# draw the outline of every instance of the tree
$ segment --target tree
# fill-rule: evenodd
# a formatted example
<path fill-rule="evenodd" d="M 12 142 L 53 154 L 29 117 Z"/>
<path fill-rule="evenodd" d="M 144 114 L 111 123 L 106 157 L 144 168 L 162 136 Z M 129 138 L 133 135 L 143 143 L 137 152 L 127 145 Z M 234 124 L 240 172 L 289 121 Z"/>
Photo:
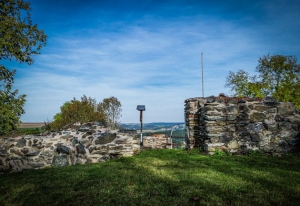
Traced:
<path fill-rule="evenodd" d="M 52 128 L 55 129 L 60 129 L 67 125 L 72 124 L 79 122 L 80 124 L 93 121 L 100 121 L 104 123 L 106 122 L 106 117 L 103 110 L 100 108 L 99 110 L 96 100 L 92 98 L 88 98 L 84 95 L 85 96 L 81 97 L 81 101 L 77 100 L 78 99 L 73 98 L 73 100 L 65 102 L 60 108 L 61 111 L 54 116 L 54 119 L 52 123 Z"/>
<path fill-rule="evenodd" d="M 54 117 L 52 122 L 51 123 L 50 128 L 51 126 L 51 130 L 52 129 L 60 130 L 64 125 L 61 113 L 57 113 Z"/>
<path fill-rule="evenodd" d="M 39 54 L 39 50 L 46 44 L 46 36 L 43 31 L 38 29 L 36 24 L 32 24 L 30 11 L 31 9 L 29 3 L 22 0 L 0 0 L 0 46 L 0 59 L 6 59 L 10 60 L 14 59 L 20 63 L 25 62 L 29 64 L 33 64 L 32 54 Z"/>
<path fill-rule="evenodd" d="M 230 87 L 232 92 L 233 92 L 234 96 L 243 97 L 251 97 L 249 98 L 258 97 L 264 97 L 268 92 L 268 85 L 264 84 L 258 80 L 258 78 L 256 75 L 252 76 L 249 75 L 249 73 L 243 70 L 239 70 L 239 71 L 235 73 L 231 71 L 230 72 L 226 79 L 226 82 L 225 87 Z"/>
<path fill-rule="evenodd" d="M 20 116 L 25 113 L 23 107 L 25 103 L 25 99 L 26 95 L 23 95 L 17 96 L 18 92 L 18 90 L 11 91 L 12 89 L 12 83 L 13 85 L 15 71 L 10 71 L 5 69 L 4 70 L 2 66 L 0 66 L 1 71 L 0 74 L 0 135 L 9 134 L 9 132 L 17 129 L 20 123 Z"/>
<path fill-rule="evenodd" d="M 107 124 L 110 125 L 114 130 L 119 124 L 119 119 L 121 116 L 122 109 L 121 108 L 122 105 L 121 104 L 116 97 L 110 96 L 112 97 L 103 99 L 102 104 L 101 102 L 98 106 L 98 109 L 103 110 L 107 118 Z"/>
<path fill-rule="evenodd" d="M 290 56 L 278 55 L 270 56 L 269 54 L 259 59 L 259 63 L 257 67 L 256 68 L 257 72 L 259 72 L 261 78 L 261 82 L 265 83 L 269 85 L 270 85 L 270 93 L 278 93 L 282 82 L 288 81 L 292 81 L 294 83 L 299 82 L 300 74 L 300 66 L 297 62 L 297 58 Z"/>
<path fill-rule="evenodd" d="M 43 31 L 38 29 L 36 24 L 32 24 L 30 13 L 31 9 L 28 3 L 21 0 L 0 0 L 0 61 L 5 60 L 14 60 L 20 63 L 24 62 L 30 65 L 34 62 L 32 55 L 39 54 L 39 50 L 46 44 L 46 36 Z M 0 106 L 1 116 L 0 123 L 1 133 L 7 134 L 10 131 L 16 129 L 20 121 L 20 116 L 25 113 L 23 108 L 25 101 L 25 95 L 16 96 L 19 90 L 11 91 L 15 73 L 15 70 L 11 71 L 0 64 L 0 85 L 1 83 L 0 91 L 1 101 Z"/>
<path fill-rule="evenodd" d="M 300 108 L 300 64 L 297 63 L 297 58 L 292 56 L 276 55 L 273 56 L 267 55 L 259 59 L 258 64 L 256 68 L 256 72 L 258 72 L 258 75 L 250 76 L 246 71 L 240 70 L 236 73 L 230 71 L 229 75 L 226 79 L 226 83 L 225 86 L 230 87 L 236 96 L 255 97 L 264 97 L 268 95 L 272 96 L 278 100 L 278 101 L 293 102 L 296 107 Z"/>

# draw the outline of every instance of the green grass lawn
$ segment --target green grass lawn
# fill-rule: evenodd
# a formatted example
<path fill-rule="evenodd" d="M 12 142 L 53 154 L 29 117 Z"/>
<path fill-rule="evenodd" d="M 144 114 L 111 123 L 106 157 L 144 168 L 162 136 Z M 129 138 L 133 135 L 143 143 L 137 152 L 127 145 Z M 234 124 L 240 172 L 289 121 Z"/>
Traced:
<path fill-rule="evenodd" d="M 96 164 L 70 166 L 61 168 L 52 168 L 0 175 L 0 205 L 163 205 L 168 206 L 181 205 L 300 205 L 300 158 L 295 156 L 286 157 L 254 156 L 209 156 L 198 154 L 195 149 L 190 154 L 183 150 L 149 150 L 132 157 L 118 159 Z"/>

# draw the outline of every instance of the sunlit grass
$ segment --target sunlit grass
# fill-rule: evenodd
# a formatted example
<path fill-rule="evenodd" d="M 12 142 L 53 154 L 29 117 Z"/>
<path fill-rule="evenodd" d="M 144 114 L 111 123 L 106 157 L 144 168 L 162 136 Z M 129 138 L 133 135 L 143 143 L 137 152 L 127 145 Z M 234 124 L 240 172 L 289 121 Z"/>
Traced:
<path fill-rule="evenodd" d="M 198 154 L 196 150 L 189 154 L 183 150 L 149 150 L 135 156 L 97 164 L 79 165 L 61 168 L 52 168 L 0 175 L 0 205 L 296 205 L 300 200 L 300 161 L 298 157 L 276 157 L 262 156 L 258 157 L 236 156 L 209 156 Z"/>

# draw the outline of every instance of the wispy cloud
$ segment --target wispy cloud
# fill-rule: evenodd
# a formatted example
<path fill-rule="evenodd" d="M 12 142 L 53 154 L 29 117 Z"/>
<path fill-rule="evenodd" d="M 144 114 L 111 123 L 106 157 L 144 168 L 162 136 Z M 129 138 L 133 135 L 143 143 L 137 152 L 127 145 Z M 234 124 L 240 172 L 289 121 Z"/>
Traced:
<path fill-rule="evenodd" d="M 158 6 L 144 15 L 140 13 L 120 22 L 113 20 L 109 21 L 109 16 L 115 12 L 113 7 L 109 7 L 106 19 L 107 25 L 102 23 L 97 27 L 95 22 L 100 20 L 92 20 L 90 25 L 74 25 L 74 20 L 70 23 L 72 27 L 65 28 L 61 33 L 53 29 L 53 25 L 57 22 L 47 22 L 50 33 L 47 46 L 42 50 L 42 54 L 36 57 L 36 62 L 29 68 L 23 65 L 18 71 L 15 87 L 27 95 L 26 114 L 22 116 L 22 121 L 41 121 L 52 118 L 55 113 L 59 112 L 59 106 L 75 97 L 79 99 L 83 94 L 95 98 L 99 101 L 110 96 L 115 96 L 121 101 L 123 110 L 122 122 L 138 122 L 138 116 L 135 110 L 137 104 L 146 104 L 145 122 L 160 121 L 183 121 L 183 113 L 184 99 L 201 95 L 201 68 L 200 53 L 204 53 L 205 96 L 216 95 L 222 92 L 228 93 L 228 89 L 224 87 L 225 79 L 229 72 L 244 69 L 253 73 L 259 57 L 268 53 L 275 53 L 286 52 L 290 47 L 293 55 L 299 55 L 299 40 L 297 34 L 291 35 L 286 30 L 282 36 L 293 36 L 287 41 L 274 36 L 266 42 L 268 30 L 276 30 L 275 25 L 276 21 L 265 16 L 275 10 L 266 6 L 269 13 L 264 14 L 262 18 L 266 21 L 258 25 L 251 15 L 251 10 L 247 10 L 243 17 L 242 11 L 237 16 L 243 19 L 233 19 L 234 15 L 221 13 L 219 17 L 215 14 L 217 10 L 222 12 L 222 8 L 214 9 L 211 15 L 202 8 L 198 14 L 199 5 L 185 8 L 193 14 L 184 13 L 183 7 L 178 7 L 179 16 L 173 13 L 176 9 L 176 4 L 167 11 L 162 9 L 173 4 L 165 3 L 162 8 Z M 294 12 L 287 19 L 300 15 Z M 300 25 L 295 19 L 291 26 Z M 271 43 L 272 38 L 279 42 Z M 91 16 L 96 17 L 92 9 Z M 102 12 L 100 16 L 105 16 L 105 11 Z M 168 12 L 169 17 L 161 12 Z M 88 12 L 84 18 L 88 19 Z M 281 43 L 284 50 L 280 50 Z M 155 11 L 160 12 L 155 15 Z M 81 19 L 80 15 L 76 18 Z M 282 24 L 279 28 L 283 28 Z"/>

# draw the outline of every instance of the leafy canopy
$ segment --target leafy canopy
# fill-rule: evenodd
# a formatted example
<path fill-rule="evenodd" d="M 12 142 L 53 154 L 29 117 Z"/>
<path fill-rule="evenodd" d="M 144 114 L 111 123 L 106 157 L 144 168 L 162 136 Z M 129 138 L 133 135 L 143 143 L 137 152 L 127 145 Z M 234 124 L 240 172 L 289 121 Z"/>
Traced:
<path fill-rule="evenodd" d="M 28 3 L 21 0 L 0 0 L 0 61 L 7 60 L 14 60 L 20 63 L 24 62 L 30 65 L 34 62 L 32 55 L 35 54 L 39 54 L 39 50 L 46 44 L 46 36 L 43 31 L 38 29 L 36 24 L 32 23 L 30 13 L 31 9 Z M 22 95 L 18 96 L 18 90 L 12 90 L 12 86 L 14 82 L 14 76 L 16 72 L 15 70 L 11 71 L 3 66 L 2 62 L 0 65 L 0 135 L 7 134 L 11 131 L 17 129 L 20 122 L 20 116 L 25 113 L 23 107 L 25 103 L 25 99 L 26 95 Z"/>
<path fill-rule="evenodd" d="M 51 128 L 54 129 L 59 130 L 66 126 L 71 124 L 78 123 L 82 124 L 87 122 L 98 121 L 112 127 L 112 129 L 119 127 L 119 119 L 121 116 L 122 109 L 121 108 L 121 102 L 115 97 L 106 98 L 101 102 L 97 103 L 95 99 L 90 97 L 86 97 L 84 94 L 80 101 L 73 98 L 73 100 L 65 102 L 60 108 L 61 111 L 55 115 L 52 123 L 51 124 Z"/>
<path fill-rule="evenodd" d="M 0 0 L 0 46 L 0 60 L 6 59 L 10 60 L 14 59 L 20 63 L 25 62 L 29 64 L 33 64 L 32 54 L 39 54 L 39 50 L 46 45 L 46 36 L 43 31 L 38 29 L 36 24 L 32 23 L 30 11 L 31 9 L 28 2 L 24 2 L 23 0 Z"/>
<path fill-rule="evenodd" d="M 99 107 L 95 99 L 91 98 L 92 97 L 87 98 L 84 94 L 80 101 L 74 98 L 73 99 L 73 100 L 65 102 L 60 108 L 61 111 L 54 116 L 54 120 L 51 124 L 52 129 L 56 129 L 58 130 L 64 127 L 65 126 L 78 122 L 81 124 L 86 122 L 99 121 L 105 123 L 106 121 L 106 117 L 104 112 L 101 107 Z"/>
<path fill-rule="evenodd" d="M 264 97 L 268 95 L 272 96 L 278 100 L 278 101 L 293 102 L 297 108 L 300 108 L 300 64 L 297 63 L 297 58 L 292 56 L 276 55 L 271 56 L 267 55 L 260 58 L 258 62 L 258 66 L 256 68 L 257 75 L 250 76 L 248 72 L 241 70 L 235 73 L 230 71 L 230 72 L 226 79 L 225 87 L 230 87 L 235 96 L 244 97 Z"/>

